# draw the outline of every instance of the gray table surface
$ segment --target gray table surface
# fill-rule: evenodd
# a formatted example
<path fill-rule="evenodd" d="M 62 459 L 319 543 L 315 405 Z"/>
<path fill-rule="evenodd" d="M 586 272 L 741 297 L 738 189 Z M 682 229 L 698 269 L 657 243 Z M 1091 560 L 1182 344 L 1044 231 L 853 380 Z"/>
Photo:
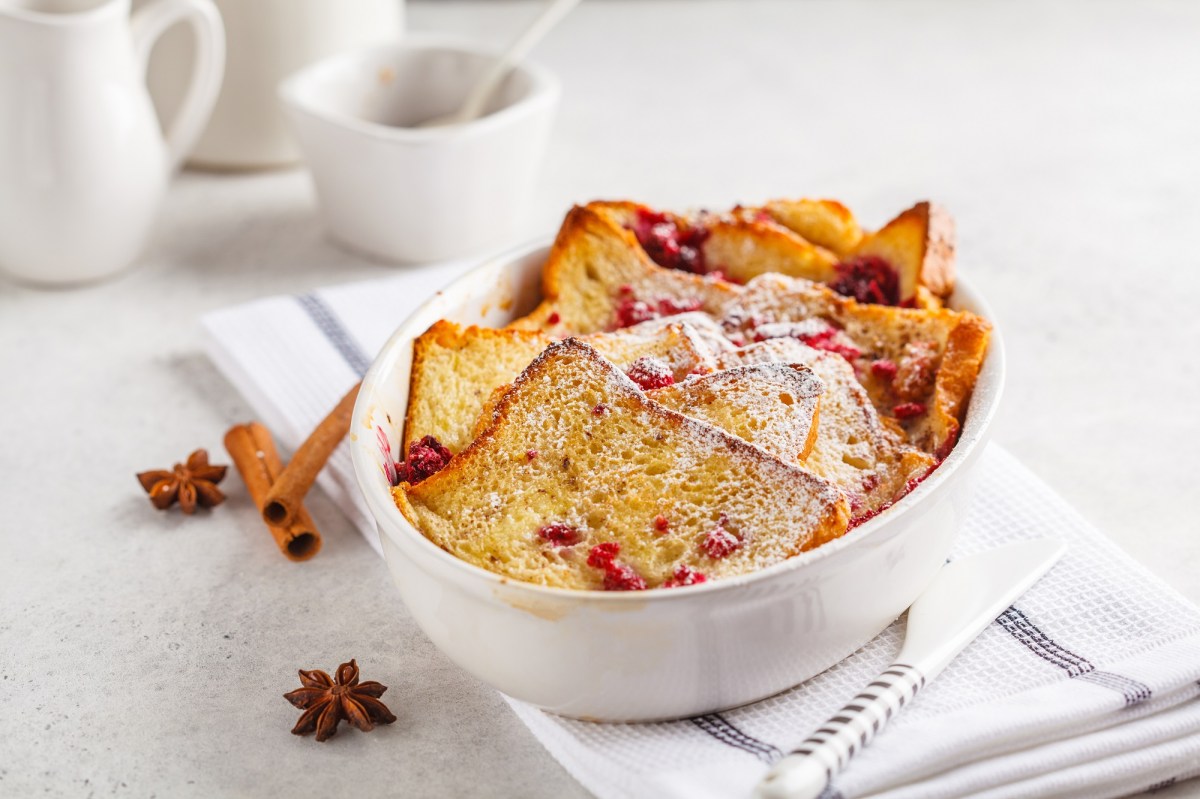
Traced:
<path fill-rule="evenodd" d="M 1200 199 L 1200 3 L 908 2 L 883 3 L 586 2 L 537 53 L 564 81 L 564 98 L 526 234 L 548 233 L 572 201 L 627 196 L 667 206 L 712 205 L 801 194 L 842 198 L 873 226 L 919 197 L 937 198 L 959 218 L 961 269 L 990 297 L 1010 348 L 1010 384 L 995 436 L 1136 558 L 1193 600 L 1200 600 L 1200 543 L 1194 518 L 1200 426 L 1197 412 L 1200 264 L 1195 235 Z M 197 316 L 230 303 L 392 272 L 335 248 L 324 239 L 306 173 L 296 170 L 253 175 L 184 174 L 172 189 L 155 239 L 137 268 L 117 281 L 77 291 L 43 292 L 0 282 L 0 737 L 0 796 L 426 795 L 579 796 L 585 792 L 535 742 L 495 693 L 449 664 L 412 625 L 380 561 L 323 496 L 309 504 L 326 535 L 326 549 L 307 565 L 288 564 L 270 545 L 236 478 L 227 483 L 231 500 L 208 519 L 153 512 L 132 473 L 170 462 L 201 445 L 220 455 L 222 431 L 251 411 L 201 353 Z M 368 677 L 386 682 L 399 723 L 366 736 L 346 731 L 325 746 L 287 734 L 297 714 L 282 699 L 299 666 L 330 668 L 354 655 Z M 502 42 L 528 19 L 532 5 L 422 3 L 409 8 L 412 28 L 458 31 Z M 1195 786 L 1179 785 L 1160 796 L 1200 796 Z"/>

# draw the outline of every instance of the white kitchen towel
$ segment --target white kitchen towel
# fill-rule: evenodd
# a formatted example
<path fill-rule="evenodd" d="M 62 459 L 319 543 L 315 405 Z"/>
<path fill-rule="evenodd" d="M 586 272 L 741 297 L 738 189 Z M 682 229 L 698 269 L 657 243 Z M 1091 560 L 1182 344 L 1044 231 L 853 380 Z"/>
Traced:
<path fill-rule="evenodd" d="M 1200 611 L 1120 551 L 1010 455 L 993 444 L 979 462 L 979 492 L 954 550 L 953 558 L 1022 538 L 1055 534 L 1070 543 L 1067 555 L 1046 577 L 1009 609 L 860 754 L 827 792 L 828 798 L 935 799 L 942 797 L 1113 797 L 1141 793 L 1200 774 Z M 834 668 L 787 692 L 749 706 L 682 721 L 639 725 L 599 724 L 561 719 L 510 698 L 511 706 L 538 739 L 587 788 L 600 797 L 745 797 L 774 760 L 795 746 L 893 660 L 902 638 L 899 622 Z M 203 319 L 210 355 L 287 448 L 294 448 L 357 379 L 398 323 L 422 300 L 465 268 L 461 264 L 410 271 L 387 279 L 335 287 L 300 296 L 275 297 L 210 314 Z M 319 482 L 378 550 L 377 532 L 358 494 L 344 445 Z"/>

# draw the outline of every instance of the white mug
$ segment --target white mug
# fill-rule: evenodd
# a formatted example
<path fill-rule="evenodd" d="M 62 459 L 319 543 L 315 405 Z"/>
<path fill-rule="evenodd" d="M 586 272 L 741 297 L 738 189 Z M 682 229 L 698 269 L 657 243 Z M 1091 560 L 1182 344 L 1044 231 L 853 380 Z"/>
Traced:
<path fill-rule="evenodd" d="M 219 14 L 209 0 L 152 0 L 131 17 L 129 0 L 0 0 L 0 268 L 18 278 L 41 284 L 86 283 L 121 271 L 136 259 L 150 233 L 169 180 L 201 132 L 215 100 L 223 71 L 224 39 Z M 186 98 L 163 136 L 143 80 L 149 54 L 160 34 L 178 22 L 188 22 L 195 35 L 197 57 Z"/>
<path fill-rule="evenodd" d="M 302 67 L 336 53 L 399 39 L 403 25 L 403 0 L 214 0 L 223 17 L 228 49 L 225 80 L 208 126 L 187 160 L 190 165 L 218 169 L 252 169 L 288 166 L 299 162 L 300 154 L 275 93 L 280 81 Z M 149 87 L 159 114 L 169 117 L 182 95 L 193 46 L 183 32 L 168 34 L 151 58 Z M 144 0 L 134 0 L 135 9 Z"/>

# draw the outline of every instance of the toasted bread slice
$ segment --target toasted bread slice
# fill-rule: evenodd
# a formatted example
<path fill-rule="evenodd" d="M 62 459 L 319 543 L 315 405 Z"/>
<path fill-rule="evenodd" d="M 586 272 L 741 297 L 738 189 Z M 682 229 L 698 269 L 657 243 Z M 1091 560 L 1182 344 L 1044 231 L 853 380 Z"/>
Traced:
<path fill-rule="evenodd" d="M 464 327 L 442 320 L 414 341 L 414 356 L 410 382 L 410 393 L 404 433 L 404 450 L 427 435 L 432 435 L 452 452 L 462 451 L 474 437 L 476 420 L 489 416 L 495 388 L 509 384 L 552 340 L 537 331 Z M 682 380 L 690 374 L 705 374 L 716 369 L 715 357 L 690 325 L 670 323 L 641 335 L 626 330 L 585 337 L 589 344 L 624 370 L 642 359 L 650 359 L 649 365 L 666 369 L 673 380 Z"/>
<path fill-rule="evenodd" d="M 778 223 L 794 232 L 804 239 L 841 257 L 851 254 L 861 241 L 863 233 L 852 213 L 841 203 L 833 200 L 800 199 L 796 200 L 773 200 L 764 204 L 761 209 Z"/>
<path fill-rule="evenodd" d="M 738 294 L 738 287 L 716 278 L 708 278 L 656 266 L 639 245 L 634 234 L 592 208 L 577 206 L 569 212 L 554 242 L 543 272 L 543 302 L 529 315 L 513 322 L 509 327 L 543 331 L 555 337 L 617 329 L 658 317 L 699 310 L 718 316 Z"/>
<path fill-rule="evenodd" d="M 875 511 L 891 502 L 905 491 L 907 481 L 922 474 L 936 463 L 933 457 L 906 444 L 900 432 L 882 423 L 865 390 L 859 383 L 850 364 L 841 356 L 815 349 L 791 338 L 776 338 L 753 344 L 721 356 L 719 362 L 724 370 L 743 364 L 803 364 L 821 379 L 824 384 L 814 446 L 804 462 L 805 469 L 838 485 L 848 495 L 855 516 Z"/>
<path fill-rule="evenodd" d="M 787 334 L 786 323 L 804 323 L 795 333 L 804 342 L 837 352 L 852 362 L 879 412 L 904 427 L 911 441 L 925 451 L 943 458 L 957 439 L 961 417 L 985 355 L 990 329 L 988 321 L 967 312 L 899 308 L 855 302 L 813 282 L 766 274 L 749 283 L 738 303 L 731 307 L 727 320 L 740 325 L 748 339 Z M 824 332 L 815 328 L 826 324 Z"/>
<path fill-rule="evenodd" d="M 443 320 L 435 323 L 414 341 L 409 397 L 404 429 L 403 451 L 407 452 L 411 444 L 430 434 L 452 452 L 457 452 L 469 445 L 471 426 L 495 387 L 512 381 L 552 340 L 537 331 L 497 330 L 472 326 L 468 328 Z"/>
<path fill-rule="evenodd" d="M 805 461 L 817 440 L 819 405 L 825 385 L 809 368 L 781 363 L 767 363 L 736 367 L 647 392 L 651 399 L 675 411 L 711 424 L 757 446 L 786 463 L 797 464 Z"/>
<path fill-rule="evenodd" d="M 953 218 L 940 206 L 923 200 L 900 214 L 879 230 L 863 238 L 853 252 L 854 256 L 873 256 L 881 258 L 894 268 L 898 274 L 901 305 L 917 303 L 918 287 L 924 286 L 933 296 L 944 298 L 952 293 L 955 280 L 955 227 Z"/>
<path fill-rule="evenodd" d="M 493 425 L 443 469 L 415 486 L 403 483 L 396 489 L 398 507 L 431 541 L 465 561 L 510 578 L 550 586 L 580 589 L 630 589 L 689 583 L 732 576 L 763 568 L 844 533 L 848 520 L 847 502 L 833 484 L 784 463 L 735 437 L 655 403 L 593 349 L 575 339 L 553 344 L 520 375 L 499 404 Z"/>

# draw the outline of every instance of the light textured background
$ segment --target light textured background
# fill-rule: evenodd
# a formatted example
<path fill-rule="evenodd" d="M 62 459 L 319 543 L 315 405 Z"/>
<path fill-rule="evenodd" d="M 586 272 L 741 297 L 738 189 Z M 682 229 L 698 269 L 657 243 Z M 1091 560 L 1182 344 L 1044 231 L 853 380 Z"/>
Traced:
<path fill-rule="evenodd" d="M 1195 515 L 1200 418 L 1197 414 L 1200 262 L 1194 234 L 1200 207 L 1200 3 L 909 2 L 586 2 L 537 53 L 564 81 L 564 100 L 526 234 L 551 232 L 569 203 L 597 197 L 632 197 L 663 205 L 713 205 L 799 194 L 841 197 L 872 227 L 919 197 L 947 203 L 959 220 L 961 269 L 990 297 L 1008 342 L 1011 383 L 995 435 L 1127 550 L 1193 600 L 1200 600 L 1200 552 Z M 328 543 L 316 561 L 293 566 L 274 551 L 235 477 L 227 483 L 231 500 L 208 519 L 154 513 L 133 480 L 133 472 L 170 463 L 198 445 L 220 454 L 222 432 L 250 411 L 200 353 L 197 315 L 238 301 L 390 272 L 334 248 L 323 239 L 307 177 L 294 171 L 244 176 L 185 174 L 168 198 L 157 237 L 137 269 L 116 282 L 66 293 L 0 286 L 0 796 L 423 795 L 577 796 L 583 791 L 536 745 L 495 694 L 442 659 L 410 622 L 381 563 L 322 496 L 310 501 Z M 401 721 L 366 737 L 349 730 L 324 746 L 287 734 L 296 714 L 278 695 L 293 687 L 295 667 L 331 667 L 351 656 L 392 690 L 386 696 Z M 530 17 L 530 4 L 441 2 L 410 7 L 412 28 L 459 31 L 501 43 Z M 1200 796 L 1190 785 L 1159 796 Z"/>

